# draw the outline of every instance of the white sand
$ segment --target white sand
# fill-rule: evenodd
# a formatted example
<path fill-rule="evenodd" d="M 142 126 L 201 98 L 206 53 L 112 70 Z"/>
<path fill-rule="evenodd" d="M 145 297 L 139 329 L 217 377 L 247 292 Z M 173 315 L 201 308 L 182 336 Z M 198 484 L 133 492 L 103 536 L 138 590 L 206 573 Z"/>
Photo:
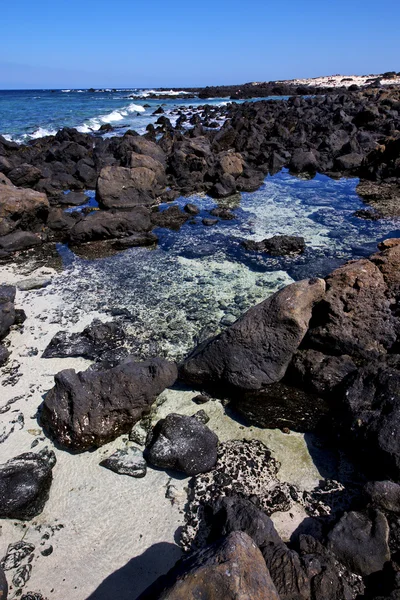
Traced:
<path fill-rule="evenodd" d="M 95 451 L 75 455 L 56 449 L 42 433 L 35 417 L 43 393 L 52 387 L 54 374 L 65 368 L 85 369 L 90 363 L 83 359 L 41 359 L 41 354 L 54 334 L 62 328 L 78 332 L 95 317 L 110 318 L 100 314 L 66 306 L 50 285 L 43 290 L 17 291 L 16 306 L 25 310 L 27 319 L 22 329 L 14 329 L 8 337 L 12 355 L 0 374 L 1 389 L 0 408 L 11 399 L 20 396 L 0 418 L 0 434 L 10 432 L 9 437 L 0 445 L 1 463 L 30 449 L 33 441 L 39 439 L 35 452 L 46 446 L 54 449 L 57 458 L 49 500 L 40 516 L 28 523 L 0 520 L 0 557 L 5 555 L 8 545 L 23 539 L 36 545 L 30 577 L 23 589 L 40 592 L 49 599 L 64 600 L 104 600 L 114 598 L 132 600 L 159 575 L 169 569 L 181 554 L 174 541 L 174 534 L 183 521 L 182 509 L 186 498 L 184 487 L 188 480 L 183 477 L 171 481 L 167 473 L 149 468 L 145 478 L 139 479 L 118 475 L 99 466 L 99 461 L 130 441 L 124 436 Z M 159 397 L 153 421 L 171 412 L 191 415 L 202 407 L 210 417 L 209 425 L 222 440 L 241 438 L 256 438 L 266 442 L 282 465 L 280 479 L 297 484 L 306 489 L 313 489 L 321 477 L 311 458 L 303 436 L 293 433 L 286 435 L 277 430 L 271 431 L 245 427 L 227 416 L 220 402 L 211 401 L 200 407 L 191 401 L 194 393 L 168 390 Z M 27 267 L 25 276 L 17 275 L 12 267 L 0 267 L 1 283 L 15 283 L 19 280 L 42 274 L 56 278 L 62 276 L 49 269 L 41 269 L 32 275 Z M 288 537 L 305 515 L 301 511 L 291 523 L 280 515 L 276 519 L 278 529 Z M 11 587 L 10 598 L 15 598 L 12 580 L 16 573 L 14 569 L 6 572 Z M 6 384 L 14 367 L 20 376 L 14 385 Z M 51 556 L 42 556 L 39 551 L 50 544 L 54 547 Z M 10 424 L 22 413 L 25 426 Z M 175 501 L 166 498 L 167 488 Z M 50 535 L 48 540 L 42 540 L 43 533 Z M 32 355 L 32 348 L 38 348 L 38 354 Z"/>

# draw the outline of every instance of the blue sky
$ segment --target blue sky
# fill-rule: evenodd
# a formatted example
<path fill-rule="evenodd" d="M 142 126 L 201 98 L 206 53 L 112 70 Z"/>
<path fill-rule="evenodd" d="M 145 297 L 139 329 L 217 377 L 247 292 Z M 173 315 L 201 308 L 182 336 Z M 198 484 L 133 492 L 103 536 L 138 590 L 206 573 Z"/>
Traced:
<path fill-rule="evenodd" d="M 400 0 L 119 0 L 17 0 L 7 3 L 7 10 L 1 10 L 0 61 L 0 89 L 41 88 L 199 86 L 315 76 L 327 74 L 366 74 L 392 70 L 400 71 Z"/>

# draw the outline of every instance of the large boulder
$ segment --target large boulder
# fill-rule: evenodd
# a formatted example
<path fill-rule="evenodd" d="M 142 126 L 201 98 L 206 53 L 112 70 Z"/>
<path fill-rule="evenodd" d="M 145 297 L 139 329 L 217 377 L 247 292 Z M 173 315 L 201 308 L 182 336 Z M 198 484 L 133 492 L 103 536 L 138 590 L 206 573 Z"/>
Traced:
<path fill-rule="evenodd" d="M 11 326 L 15 323 L 16 317 L 15 307 L 14 304 L 16 292 L 16 288 L 14 286 L 6 285 L 0 285 L 0 339 L 4 338 L 8 333 Z"/>
<path fill-rule="evenodd" d="M 308 343 L 315 348 L 327 354 L 339 355 L 344 354 L 357 357 L 368 358 L 384 353 L 391 348 L 396 340 L 396 323 L 391 310 L 391 304 L 386 283 L 383 274 L 376 265 L 367 259 L 350 262 L 332 272 L 326 279 L 327 290 L 324 300 L 319 304 L 312 320 L 307 338 Z"/>
<path fill-rule="evenodd" d="M 148 208 L 139 206 L 127 212 L 117 211 L 97 211 L 88 215 L 76 223 L 70 232 L 70 240 L 72 244 L 78 244 L 93 241 L 125 237 L 137 232 L 148 232 L 152 227 L 150 216 L 150 212 Z"/>
<path fill-rule="evenodd" d="M 11 233 L 7 235 L 0 237 L 0 250 L 1 250 L 7 253 L 11 253 L 22 250 L 34 247 L 42 243 L 42 239 L 37 234 L 27 231 L 23 231 L 19 230 Z"/>
<path fill-rule="evenodd" d="M 77 373 L 72 369 L 62 371 L 55 376 L 55 386 L 46 394 L 41 413 L 41 421 L 46 432 L 63 447 L 76 451 L 85 451 L 92 447 L 98 447 L 129 431 L 132 427 L 144 414 L 148 413 L 151 405 L 160 393 L 175 382 L 177 375 L 176 364 L 157 358 L 138 363 L 129 357 L 115 368 L 99 371 L 89 370 Z"/>
<path fill-rule="evenodd" d="M 373 511 L 370 515 L 359 512 L 349 512 L 344 515 L 329 534 L 328 538 L 329 542 L 328 547 L 349 570 L 363 576 L 367 576 L 382 570 L 384 565 L 390 558 L 390 554 L 388 542 L 389 528 L 385 515 L 378 511 Z"/>
<path fill-rule="evenodd" d="M 382 510 L 399 514 L 400 512 L 400 484 L 387 480 L 385 481 L 380 481 L 368 482 L 364 487 L 364 493 L 372 504 Z"/>
<path fill-rule="evenodd" d="M 217 336 L 197 347 L 182 364 L 180 372 L 181 379 L 198 386 L 223 388 L 225 392 L 229 389 L 242 390 L 258 390 L 269 384 L 279 381 L 284 375 L 294 353 L 298 348 L 306 333 L 314 305 L 324 297 L 325 283 L 319 278 L 296 282 L 284 288 L 248 311 L 235 323 Z"/>
<path fill-rule="evenodd" d="M 8 176 L 14 185 L 20 187 L 32 187 L 38 182 L 42 175 L 40 170 L 32 165 L 24 163 L 13 169 L 8 172 Z"/>
<path fill-rule="evenodd" d="M 96 193 L 96 197 L 100 205 L 104 208 L 130 208 L 138 206 L 150 206 L 155 203 L 155 199 L 157 184 L 157 179 L 154 171 L 146 167 L 141 167 L 129 168 L 113 166 L 105 166 L 100 172 L 97 183 Z"/>
<path fill-rule="evenodd" d="M 212 545 L 191 555 L 178 562 L 167 575 L 162 577 L 158 580 L 140 596 L 138 600 L 197 600 L 201 599 L 214 600 L 279 600 L 279 596 L 269 574 L 261 553 L 252 540 L 245 532 L 233 532 Z"/>
<path fill-rule="evenodd" d="M 29 520 L 41 513 L 48 498 L 52 479 L 52 469 L 56 461 L 54 453 L 49 452 L 36 453 L 24 453 L 0 465 L 0 518 Z"/>
<path fill-rule="evenodd" d="M 13 184 L 3 176 L 0 181 L 0 236 L 4 236 L 18 229 L 29 230 L 38 230 L 44 226 L 49 210 L 49 203 L 45 194 L 29 189 L 16 188 Z"/>
<path fill-rule="evenodd" d="M 314 174 L 317 172 L 319 164 L 317 155 L 315 151 L 309 151 L 298 149 L 294 151 L 289 164 L 289 168 L 292 173 L 305 173 Z"/>
<path fill-rule="evenodd" d="M 145 155 L 159 162 L 165 167 L 166 161 L 166 157 L 165 153 L 161 147 L 153 141 L 149 140 L 142 136 L 129 136 L 129 142 L 131 150 L 135 153 Z"/>
<path fill-rule="evenodd" d="M 217 460 L 218 438 L 209 428 L 194 417 L 171 413 L 166 418 L 159 421 L 147 438 L 145 458 L 152 464 L 159 467 L 179 470 L 191 476 L 209 471 L 215 466 Z"/>

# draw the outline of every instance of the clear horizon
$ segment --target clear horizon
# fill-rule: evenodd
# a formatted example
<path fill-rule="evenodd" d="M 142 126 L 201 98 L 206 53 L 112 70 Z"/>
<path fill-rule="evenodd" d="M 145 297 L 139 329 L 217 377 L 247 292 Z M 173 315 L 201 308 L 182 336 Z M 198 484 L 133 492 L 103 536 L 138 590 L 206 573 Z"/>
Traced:
<path fill-rule="evenodd" d="M 0 89 L 52 89 L 197 87 L 300 78 L 309 78 L 332 74 L 351 75 L 377 74 L 391 70 L 400 71 L 400 38 L 397 25 L 400 18 L 400 3 L 393 0 L 383 0 L 379 3 L 371 0 L 336 0 L 325 6 L 318 0 L 288 0 L 279 6 L 273 0 L 249 0 L 245 6 L 238 0 L 203 0 L 202 4 L 190 4 L 182 0 L 149 0 L 145 3 L 133 3 L 129 0 L 84 0 L 61 0 L 55 5 L 43 0 L 33 3 L 22 0 L 7 7 L 2 16 L 2 35 L 0 43 Z"/>

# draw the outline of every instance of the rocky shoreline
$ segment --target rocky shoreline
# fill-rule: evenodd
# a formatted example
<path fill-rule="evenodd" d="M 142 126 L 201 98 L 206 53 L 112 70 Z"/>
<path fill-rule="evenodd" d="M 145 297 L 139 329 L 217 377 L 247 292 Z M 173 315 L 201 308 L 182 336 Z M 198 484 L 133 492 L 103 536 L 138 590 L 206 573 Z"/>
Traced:
<path fill-rule="evenodd" d="M 12 575 L 9 598 L 44 598 L 25 590 L 38 555 L 50 557 L 57 524 L 42 533 L 39 522 L 64 463 L 85 465 L 89 455 L 115 478 L 120 473 L 144 482 L 166 481 L 166 474 L 180 472 L 188 485 L 165 483 L 164 497 L 171 505 L 170 524 L 180 522 L 179 545 L 188 555 L 153 584 L 180 556 L 175 549 L 169 562 L 135 592 L 142 598 L 253 597 L 287 600 L 394 599 L 399 596 L 400 449 L 398 439 L 400 239 L 383 240 L 372 256 L 344 264 L 324 278 L 303 279 L 289 284 L 231 321 L 215 336 L 208 335 L 180 362 L 152 356 L 140 360 L 127 352 L 123 310 L 115 321 L 97 320 L 72 333 L 44 325 L 37 328 L 35 341 L 44 358 L 72 368 L 54 370 L 26 397 L 36 433 L 29 452 L 18 453 L 10 444 L 10 458 L 0 466 L 0 515 L 10 536 L 33 519 L 38 542 L 11 541 L 0 566 Z M 61 241 L 78 253 L 99 255 L 157 243 L 156 228 L 178 229 L 198 216 L 199 208 L 189 201 L 182 211 L 175 203 L 160 210 L 158 205 L 195 192 L 221 199 L 259 188 L 266 176 L 285 168 L 304 178 L 319 172 L 334 177 L 362 177 L 359 189 L 374 206 L 362 218 L 378 218 L 397 215 L 400 180 L 400 97 L 398 89 L 372 89 L 216 107 L 203 106 L 198 114 L 178 108 L 176 125 L 163 115 L 144 137 L 130 131 L 122 137 L 101 138 L 66 129 L 23 146 L 0 138 L 0 249 L 3 268 L 41 253 L 48 256 Z M 302 476 L 288 477 L 290 457 L 281 466 L 269 447 L 312 438 L 332 447 L 353 466 L 351 476 L 345 477 L 342 469 L 307 486 Z M 10 360 L 17 335 L 26 335 L 36 327 L 18 304 L 14 285 L 1 285 L 0 290 L 0 360 L 13 385 L 25 386 Z M 248 251 L 291 257 L 306 250 L 303 237 L 280 236 L 244 244 Z M 4 443 L 19 429 L 22 437 L 27 413 L 18 410 L 23 396 L 7 399 L 0 412 L 14 414 L 3 432 Z M 201 222 L 205 228 L 234 217 L 229 208 L 217 207 Z M 46 297 L 46 275 L 23 280 L 18 293 L 38 288 Z M 84 192 L 95 189 L 98 206 L 91 205 Z M 0 590 L 7 599 L 7 584 L 0 568 Z M 143 512 L 147 499 L 135 494 Z M 157 525 L 147 541 L 157 542 Z M 124 579 L 125 595 L 133 581 Z M 223 120 L 223 126 L 211 126 L 216 118 Z"/>

